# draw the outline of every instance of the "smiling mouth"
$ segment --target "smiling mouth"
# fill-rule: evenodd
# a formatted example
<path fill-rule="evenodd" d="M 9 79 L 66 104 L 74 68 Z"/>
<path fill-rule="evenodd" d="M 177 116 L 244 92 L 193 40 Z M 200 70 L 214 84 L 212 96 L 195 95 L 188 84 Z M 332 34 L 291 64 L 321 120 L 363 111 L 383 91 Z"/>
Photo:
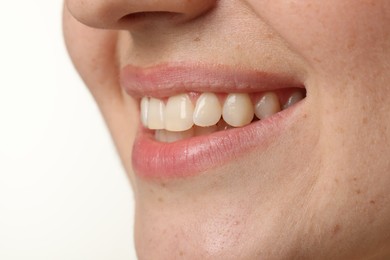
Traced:
<path fill-rule="evenodd" d="M 290 75 L 281 73 L 275 74 L 260 72 L 242 72 L 223 67 L 210 67 L 171 65 L 164 65 L 143 69 L 129 65 L 121 70 L 121 85 L 129 95 L 139 100 L 141 126 L 133 146 L 132 161 L 135 172 L 141 177 L 165 179 L 192 176 L 223 164 L 230 160 L 246 153 L 255 148 L 265 150 L 266 146 L 275 141 L 281 133 L 287 131 L 289 126 L 297 117 L 296 109 L 298 104 L 306 98 L 306 90 L 301 82 Z"/>
<path fill-rule="evenodd" d="M 154 136 L 155 140 L 168 143 L 179 141 L 183 139 L 211 134 L 220 131 L 224 131 L 233 128 L 243 127 L 259 120 L 263 120 L 290 107 L 305 98 L 306 93 L 304 89 L 294 88 L 276 90 L 262 93 L 214 93 L 210 92 L 200 93 L 185 93 L 162 99 L 150 97 L 142 97 L 140 104 L 140 116 L 142 124 L 145 128 L 154 131 Z"/>

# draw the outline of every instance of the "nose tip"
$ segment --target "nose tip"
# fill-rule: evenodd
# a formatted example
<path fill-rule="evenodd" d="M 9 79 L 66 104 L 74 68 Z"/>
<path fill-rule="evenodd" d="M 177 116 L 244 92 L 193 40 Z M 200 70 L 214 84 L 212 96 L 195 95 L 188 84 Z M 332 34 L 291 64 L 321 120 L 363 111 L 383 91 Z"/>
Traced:
<path fill-rule="evenodd" d="M 214 6 L 217 0 L 68 0 L 66 3 L 71 14 L 79 21 L 91 27 L 110 29 L 127 29 L 135 19 L 132 18 L 142 18 L 147 19 L 150 17 L 156 18 L 164 16 L 165 17 L 169 16 L 180 15 L 181 21 L 185 21 L 193 19 L 201 15 L 206 12 Z"/>

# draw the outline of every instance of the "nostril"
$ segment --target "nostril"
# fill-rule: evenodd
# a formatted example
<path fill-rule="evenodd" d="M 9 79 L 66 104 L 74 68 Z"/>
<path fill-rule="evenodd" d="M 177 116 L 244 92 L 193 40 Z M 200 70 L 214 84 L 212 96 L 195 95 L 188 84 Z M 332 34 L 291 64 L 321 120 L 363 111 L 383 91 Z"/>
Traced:
<path fill-rule="evenodd" d="M 132 0 L 79 0 L 65 0 L 67 8 L 70 12 L 77 20 L 86 25 L 92 27 L 106 29 L 113 29 L 132 30 L 134 23 L 141 25 L 158 25 L 158 27 L 164 26 L 177 25 L 194 19 L 212 9 L 216 0 L 158 0 L 140 0 L 136 1 Z"/>
<path fill-rule="evenodd" d="M 166 20 L 174 20 L 178 19 L 183 16 L 183 14 L 175 12 L 161 11 L 154 11 L 152 12 L 137 12 L 129 14 L 126 15 L 120 18 L 118 22 L 123 23 L 131 23 L 143 21 L 147 21 Z"/>

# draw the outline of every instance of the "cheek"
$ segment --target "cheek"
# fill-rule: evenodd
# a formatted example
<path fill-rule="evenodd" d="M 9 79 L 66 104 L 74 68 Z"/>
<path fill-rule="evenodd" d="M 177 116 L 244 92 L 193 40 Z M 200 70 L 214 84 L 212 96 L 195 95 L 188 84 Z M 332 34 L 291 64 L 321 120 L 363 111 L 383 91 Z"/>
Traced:
<path fill-rule="evenodd" d="M 389 52 L 390 48 L 389 44 L 390 36 L 390 1 L 372 1 L 367 0 L 349 1 L 342 0 L 316 1 L 303 0 L 297 1 L 268 1 L 248 0 L 257 14 L 269 24 L 272 28 L 278 32 L 281 36 L 290 46 L 294 50 L 306 59 L 310 65 L 316 69 L 320 68 L 332 67 L 339 71 L 339 68 L 335 68 L 335 63 L 351 63 L 351 56 L 354 59 L 375 59 L 379 57 L 367 57 L 375 55 L 375 52 L 367 52 L 367 50 L 379 49 L 383 55 L 383 48 Z"/>
<path fill-rule="evenodd" d="M 64 9 L 63 25 L 64 29 L 64 36 L 68 51 L 77 70 L 96 101 L 112 135 L 117 148 L 127 171 L 131 173 L 131 161 L 127 158 L 131 158 L 131 149 L 138 124 L 138 107 L 134 99 L 124 95 L 120 86 L 118 77 L 119 73 L 119 69 L 117 57 L 117 46 L 118 32 L 107 30 L 98 30 L 85 26 L 72 17 L 68 10 Z"/>

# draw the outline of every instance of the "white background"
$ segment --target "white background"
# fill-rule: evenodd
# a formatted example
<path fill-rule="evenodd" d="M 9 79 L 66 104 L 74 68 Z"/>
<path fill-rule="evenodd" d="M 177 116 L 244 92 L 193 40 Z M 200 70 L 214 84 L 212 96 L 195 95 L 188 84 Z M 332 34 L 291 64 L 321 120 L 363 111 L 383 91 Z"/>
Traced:
<path fill-rule="evenodd" d="M 0 13 L 0 216 L 0 260 L 26 259 L 31 260 L 122 260 L 135 259 L 133 243 L 133 199 L 130 186 L 117 156 L 107 130 L 95 104 L 71 64 L 64 46 L 61 29 L 62 0 L 20 1 L 8 1 L 1 2 Z"/>

